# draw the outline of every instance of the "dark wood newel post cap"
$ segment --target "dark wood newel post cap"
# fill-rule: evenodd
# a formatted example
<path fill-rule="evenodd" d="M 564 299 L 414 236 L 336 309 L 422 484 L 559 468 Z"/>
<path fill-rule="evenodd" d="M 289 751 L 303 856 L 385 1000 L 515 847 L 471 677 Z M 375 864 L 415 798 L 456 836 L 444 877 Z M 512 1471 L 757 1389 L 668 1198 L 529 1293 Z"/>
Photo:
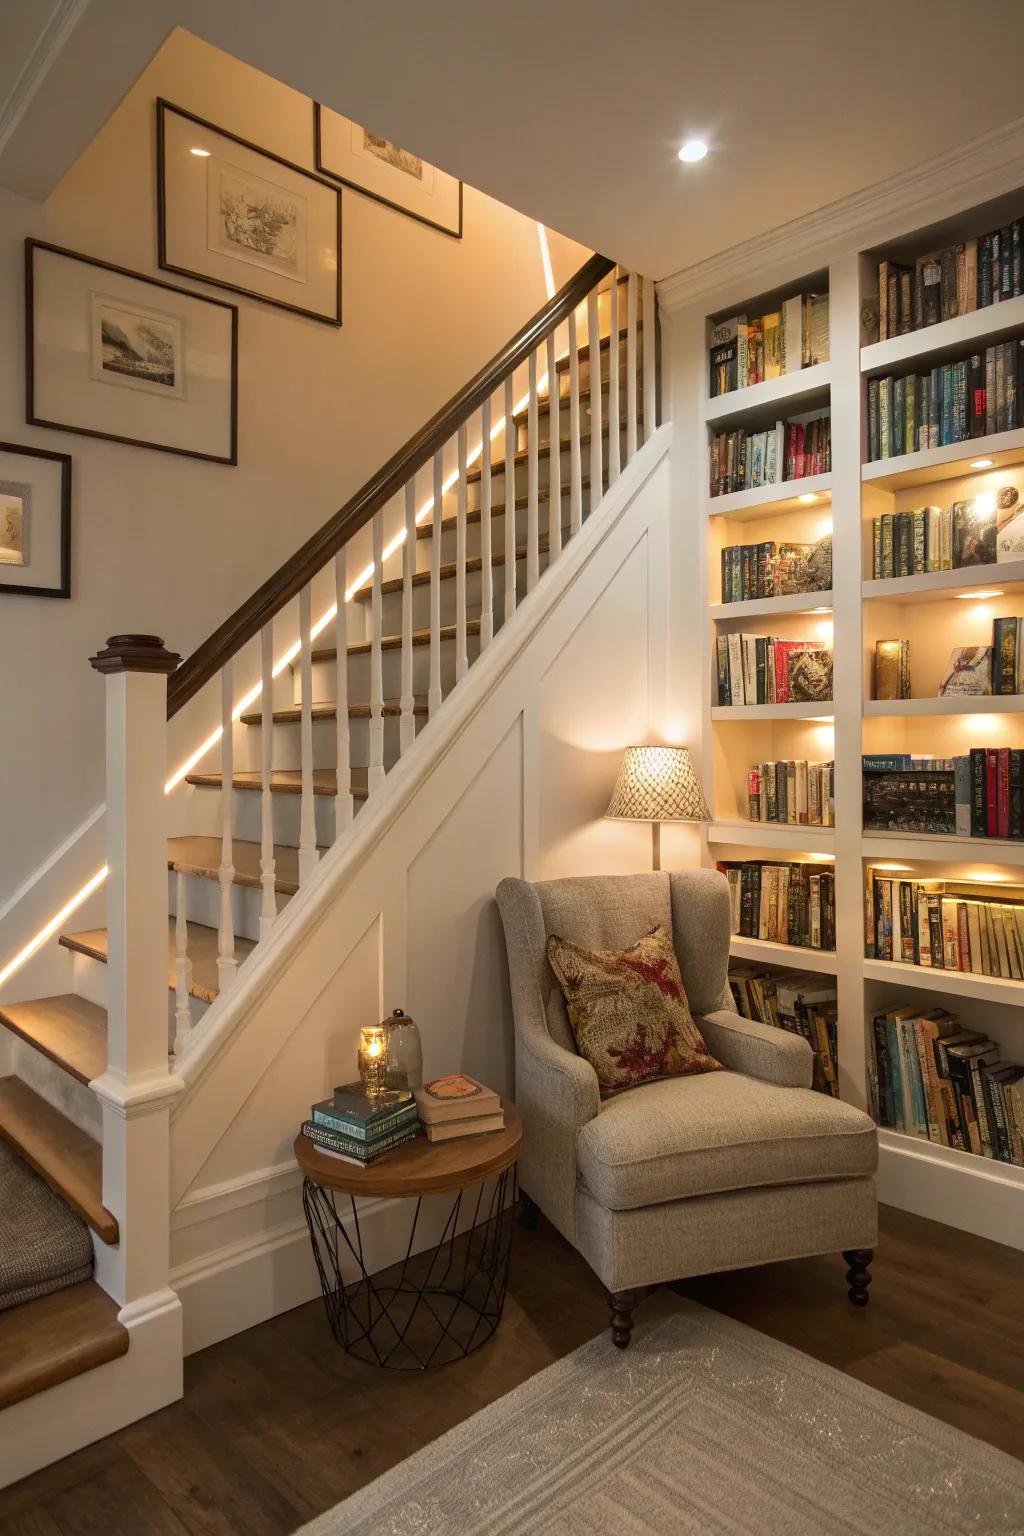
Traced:
<path fill-rule="evenodd" d="M 170 674 L 175 671 L 181 658 L 178 653 L 173 653 L 166 649 L 162 638 L 150 635 L 129 634 L 112 636 L 107 641 L 106 646 L 90 659 L 90 665 L 100 673 L 141 672 Z"/>

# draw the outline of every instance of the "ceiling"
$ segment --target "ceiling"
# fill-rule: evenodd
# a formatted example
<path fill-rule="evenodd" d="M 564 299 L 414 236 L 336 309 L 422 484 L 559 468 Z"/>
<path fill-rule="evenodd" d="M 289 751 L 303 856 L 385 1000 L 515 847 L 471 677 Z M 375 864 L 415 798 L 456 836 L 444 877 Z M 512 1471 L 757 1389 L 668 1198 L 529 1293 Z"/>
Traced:
<path fill-rule="evenodd" d="M 933 0 L 863 0 L 843 5 L 821 0 L 720 0 L 713 6 L 680 0 L 519 0 L 499 8 L 486 0 L 288 0 L 41 0 L 0 0 L 0 183 L 41 199 L 87 143 L 175 24 L 353 116 L 547 225 L 657 278 L 668 275 L 952 148 L 1021 115 L 1020 61 L 1024 54 L 1024 7 L 1019 0 L 989 0 L 973 39 L 969 10 Z M 705 137 L 711 153 L 697 167 L 680 166 L 675 153 L 684 137 Z"/>

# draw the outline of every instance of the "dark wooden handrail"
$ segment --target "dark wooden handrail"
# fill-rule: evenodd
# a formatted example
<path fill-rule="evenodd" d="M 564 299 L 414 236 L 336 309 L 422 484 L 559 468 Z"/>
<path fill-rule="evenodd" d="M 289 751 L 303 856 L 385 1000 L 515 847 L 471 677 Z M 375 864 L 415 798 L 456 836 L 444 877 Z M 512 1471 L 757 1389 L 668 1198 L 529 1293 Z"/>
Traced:
<path fill-rule="evenodd" d="M 168 681 L 167 717 L 171 718 L 324 567 L 327 562 L 443 447 L 466 420 L 531 353 L 565 319 L 615 265 L 611 259 L 594 254 L 556 295 L 332 517 L 196 649 Z"/>

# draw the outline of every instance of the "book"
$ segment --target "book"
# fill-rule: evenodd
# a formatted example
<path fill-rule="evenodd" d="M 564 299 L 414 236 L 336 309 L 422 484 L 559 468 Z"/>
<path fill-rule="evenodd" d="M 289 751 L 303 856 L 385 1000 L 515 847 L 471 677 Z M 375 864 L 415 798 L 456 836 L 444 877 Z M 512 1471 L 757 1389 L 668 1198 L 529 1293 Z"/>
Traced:
<path fill-rule="evenodd" d="M 476 1118 L 500 1113 L 500 1097 L 496 1092 L 466 1074 L 453 1074 L 426 1082 L 421 1088 L 414 1091 L 419 1117 L 428 1126 L 464 1119 Z"/>
<path fill-rule="evenodd" d="M 336 1108 L 334 1099 L 312 1105 L 311 1118 L 313 1122 L 369 1145 L 410 1124 L 415 1125 L 418 1119 L 417 1105 L 411 1100 L 388 1110 L 379 1116 L 368 1120 L 358 1118 Z"/>
<path fill-rule="evenodd" d="M 883 640 L 875 643 L 875 681 L 874 696 L 876 700 L 896 700 L 910 697 L 909 642 L 902 640 Z"/>
<path fill-rule="evenodd" d="M 406 1089 L 385 1089 L 372 1095 L 366 1092 L 360 1080 L 335 1088 L 330 1102 L 335 1112 L 350 1120 L 365 1124 L 369 1124 L 404 1106 L 411 1105 L 413 1097 L 411 1091 Z"/>
<path fill-rule="evenodd" d="M 992 646 L 987 646 L 956 647 L 951 655 L 945 676 L 939 686 L 938 697 L 957 695 L 981 696 L 992 694 Z"/>
<path fill-rule="evenodd" d="M 418 1132 L 418 1121 L 395 1131 L 369 1146 L 359 1140 L 342 1135 L 325 1126 L 311 1120 L 302 1124 L 302 1134 L 320 1150 L 338 1155 L 349 1162 L 363 1166 L 370 1165 L 415 1137 Z"/>
<path fill-rule="evenodd" d="M 502 1130 L 505 1124 L 503 1111 L 499 1108 L 495 1113 L 460 1118 L 452 1120 L 426 1124 L 425 1128 L 427 1139 L 434 1143 L 467 1136 L 486 1134 Z"/>
<path fill-rule="evenodd" d="M 788 673 L 788 698 L 794 702 L 831 702 L 833 694 L 833 665 L 831 648 L 817 647 L 798 650 L 789 654 L 787 663 Z"/>

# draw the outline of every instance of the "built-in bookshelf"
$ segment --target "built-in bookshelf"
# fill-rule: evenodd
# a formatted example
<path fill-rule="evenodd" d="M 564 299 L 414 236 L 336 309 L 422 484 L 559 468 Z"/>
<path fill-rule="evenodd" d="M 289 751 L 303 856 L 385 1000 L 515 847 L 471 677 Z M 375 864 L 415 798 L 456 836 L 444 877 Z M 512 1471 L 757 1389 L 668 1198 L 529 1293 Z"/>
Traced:
<path fill-rule="evenodd" d="M 865 884 L 867 868 L 891 868 L 896 879 L 1024 886 L 1024 839 L 865 827 L 862 755 L 894 754 L 953 762 L 978 748 L 1024 750 L 1024 694 L 938 693 L 955 651 L 993 645 L 994 621 L 1024 617 L 1024 547 L 995 559 L 884 577 L 875 569 L 875 519 L 964 502 L 1014 486 L 1024 506 L 1024 415 L 1003 415 L 999 431 L 977 410 L 970 440 L 932 444 L 917 431 L 912 451 L 871 459 L 869 401 L 880 378 L 925 378 L 966 360 L 961 378 L 947 370 L 944 382 L 970 380 L 970 359 L 1024 339 L 1024 274 L 997 303 L 966 303 L 962 271 L 958 310 L 951 289 L 935 323 L 879 337 L 878 267 L 884 262 L 915 271 L 929 252 L 953 251 L 1024 218 L 1024 189 L 1008 184 L 994 193 L 990 176 L 983 206 L 960 208 L 958 187 L 913 202 L 917 217 L 890 207 L 891 237 L 865 209 L 865 238 L 822 266 L 815 248 L 790 264 L 757 267 L 757 252 L 727 268 L 734 275 L 698 300 L 672 308 L 672 366 L 693 392 L 674 394 L 674 415 L 691 410 L 702 451 L 686 458 L 686 503 L 694 513 L 701 589 L 702 773 L 713 818 L 701 835 L 708 865 L 815 863 L 834 872 L 835 951 L 815 950 L 737 931 L 730 946 L 736 963 L 834 979 L 838 999 L 837 1072 L 840 1096 L 867 1108 L 876 1077 L 871 1020 L 885 1010 L 942 1008 L 995 1045 L 1003 1062 L 1024 1066 L 1024 978 L 878 958 L 865 948 Z M 1024 1168 L 888 1124 L 880 1127 L 880 1195 L 885 1200 L 1024 1249 Z M 712 394 L 709 349 L 716 328 L 734 316 L 761 315 L 812 289 L 829 295 L 829 358 L 760 382 Z M 833 698 L 827 702 L 721 703 L 719 685 L 720 639 L 739 634 L 764 640 L 806 639 L 833 650 Z M 780 423 L 829 417 L 830 461 L 826 473 L 712 493 L 712 457 L 724 433 L 764 434 Z M 750 820 L 750 768 L 792 759 L 833 763 L 834 826 Z M 817 591 L 769 590 L 752 556 L 730 551 L 817 545 L 832 537 L 832 584 Z M 909 645 L 909 697 L 875 698 L 876 644 L 889 639 Z M 737 590 L 730 561 L 753 560 Z"/>

